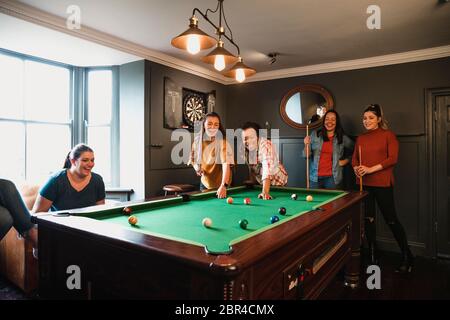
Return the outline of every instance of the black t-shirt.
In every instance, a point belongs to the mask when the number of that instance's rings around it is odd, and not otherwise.
[[[40,193],[41,196],[53,202],[52,204],[51,211],[65,210],[86,207],[96,205],[97,202],[105,199],[105,188],[103,180],[101,176],[95,173],[91,173],[91,179],[88,185],[80,191],[75,190],[70,183],[67,175],[66,168],[50,177],[46,184],[41,188]]]

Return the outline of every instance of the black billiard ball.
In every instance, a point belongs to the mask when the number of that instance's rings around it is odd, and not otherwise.
[[[278,211],[280,215],[286,215],[286,208],[284,207],[280,207]]]
[[[270,223],[272,224],[278,222],[280,220],[278,216],[275,215],[270,218]]]
[[[129,207],[124,207],[123,210],[123,214],[128,215],[130,215],[132,213],[132,209]]]
[[[292,200],[297,200],[297,194],[292,194],[291,197]]]
[[[248,223],[249,222],[245,219],[243,219],[239,221],[239,226],[243,229],[247,229]]]

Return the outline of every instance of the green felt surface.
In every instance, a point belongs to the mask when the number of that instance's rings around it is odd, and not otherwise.
[[[206,247],[210,253],[229,253],[233,244],[289,220],[346,194],[347,192],[297,189],[271,189],[272,200],[263,200],[256,198],[261,190],[237,189],[228,193],[234,200],[233,204],[227,204],[226,199],[217,199],[213,193],[201,194],[197,197],[191,197],[191,201],[183,202],[179,199],[164,200],[152,205],[138,205],[133,207],[133,213],[138,219],[138,223],[135,227],[128,224],[128,216],[122,215],[119,210],[101,213],[91,216],[99,220],[116,224],[145,233]],[[202,225],[202,220],[206,217],[212,218],[213,224],[211,228],[207,228]],[[249,223],[246,230],[240,228],[239,223],[240,219],[247,219]],[[274,224],[269,223],[272,215],[277,215],[281,220]],[[284,217],[277,212],[280,207],[286,207],[287,213]],[[304,200],[309,193],[314,199],[311,203]],[[251,200],[251,205],[245,205],[244,200],[248,196]],[[296,193],[299,197],[295,201],[291,199],[291,193]]]

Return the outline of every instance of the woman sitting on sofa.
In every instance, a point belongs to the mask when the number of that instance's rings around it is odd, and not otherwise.
[[[50,210],[55,211],[72,209],[104,204],[105,202],[105,187],[102,177],[92,171],[95,164],[94,152],[90,147],[84,144],[78,144],[68,154],[62,170],[51,176],[44,186],[41,189],[34,205],[33,212],[46,212]]]
[[[3,238],[12,226],[25,238],[31,240],[34,248],[37,248],[37,229],[31,221],[31,216],[19,192],[13,182],[4,179],[0,179],[0,240]]]

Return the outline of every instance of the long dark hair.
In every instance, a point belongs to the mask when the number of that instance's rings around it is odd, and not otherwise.
[[[202,125],[202,130],[206,129],[204,128],[204,124],[205,124],[207,118],[210,117],[215,117],[219,119],[219,130],[222,134],[222,138],[225,139],[226,133],[224,128],[222,122],[221,118],[218,113],[214,112],[208,112],[204,117],[204,119]]]
[[[370,105],[366,107],[363,113],[363,114],[366,112],[371,112],[375,114],[378,118],[382,118],[381,119],[379,126],[383,129],[387,130],[388,128],[388,121],[385,119],[384,114],[382,107],[378,104],[370,104]]]
[[[78,145],[74,146],[67,156],[64,163],[63,169],[70,169],[71,167],[71,160],[75,160],[79,159],[84,152],[93,152],[93,151],[90,147],[85,144],[76,144]]]
[[[345,133],[342,127],[340,117],[338,113],[334,110],[328,110],[325,114],[322,119],[322,126],[320,130],[317,133],[318,136],[322,136],[323,141],[329,141],[328,135],[327,134],[327,130],[325,126],[325,119],[327,115],[327,114],[331,113],[335,114],[336,118],[335,136],[337,137],[338,143],[338,144],[342,144],[343,142],[343,137]]]

